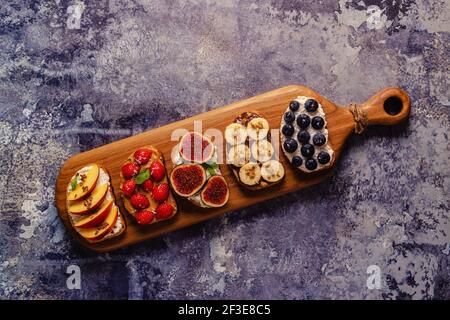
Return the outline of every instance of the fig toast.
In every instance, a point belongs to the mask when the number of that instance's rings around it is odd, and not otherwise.
[[[207,208],[221,207],[225,206],[229,198],[229,188],[217,162],[217,149],[209,137],[197,132],[189,132],[181,138],[179,143],[174,147],[171,153],[171,159],[174,166],[170,175],[170,179],[171,185],[175,193],[179,196],[186,199],[198,207]]]

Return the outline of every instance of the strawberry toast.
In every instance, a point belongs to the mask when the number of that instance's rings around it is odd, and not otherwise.
[[[145,146],[138,149],[128,157],[121,170],[121,176],[122,180],[121,187],[121,195],[125,209],[133,216],[139,224],[146,225],[169,219],[173,217],[177,211],[177,206],[174,198],[170,190],[165,168],[163,155],[159,150],[152,146]]]

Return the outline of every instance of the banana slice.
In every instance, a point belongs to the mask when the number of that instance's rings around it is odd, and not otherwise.
[[[274,153],[274,149],[272,145],[269,141],[265,140],[254,141],[251,147],[251,153],[253,158],[257,161],[261,162],[261,163],[269,161],[272,157]]]
[[[247,137],[247,129],[242,125],[237,123],[233,123],[229,125],[228,125],[225,130],[225,138],[227,142],[231,145],[236,145],[244,143]]]
[[[274,160],[270,160],[270,161],[263,163],[261,167],[261,174],[262,178],[268,182],[272,182],[273,183],[278,181],[282,179],[283,178],[285,173],[283,165],[278,161]]]
[[[269,129],[269,124],[267,120],[263,118],[253,118],[247,125],[247,132],[249,137],[253,140],[261,140],[265,139],[268,133]]]
[[[240,144],[233,147],[229,150],[227,160],[228,164],[231,164],[237,167],[240,167],[249,162],[250,158],[250,151],[249,147],[244,144]]]
[[[259,165],[255,163],[248,163],[246,164],[240,168],[239,173],[239,177],[241,182],[247,185],[252,186],[258,184],[261,178],[261,171]]]

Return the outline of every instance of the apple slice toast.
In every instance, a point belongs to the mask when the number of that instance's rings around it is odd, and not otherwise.
[[[123,233],[126,228],[125,221],[115,201],[110,181],[110,177],[106,169],[96,164],[90,164],[77,171],[67,188],[66,207],[70,221],[75,230],[85,239],[89,242],[93,243],[103,241],[118,236]]]
[[[164,159],[162,154],[159,150],[152,146],[148,145],[140,148],[130,155],[122,167],[121,174],[122,181],[121,186],[121,195],[125,209],[133,216],[139,224],[147,225],[172,218],[177,213],[177,207],[175,199],[170,189],[164,163]]]

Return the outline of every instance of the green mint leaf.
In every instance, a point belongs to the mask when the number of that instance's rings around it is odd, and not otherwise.
[[[216,171],[213,167],[209,166],[208,167],[207,169],[211,176],[212,176],[216,175]]]
[[[215,162],[206,162],[208,163],[203,163],[201,164],[208,172],[211,176],[216,175],[217,175],[217,170],[219,167],[217,163]]]
[[[215,170],[218,168],[218,164],[215,162],[213,162],[208,165]]]
[[[140,185],[141,184],[145,181],[150,178],[150,174],[149,169],[145,169],[145,170],[139,173],[136,178],[136,184]]]
[[[76,176],[72,179],[71,184],[71,190],[75,190],[75,189],[77,186],[78,180]]]

